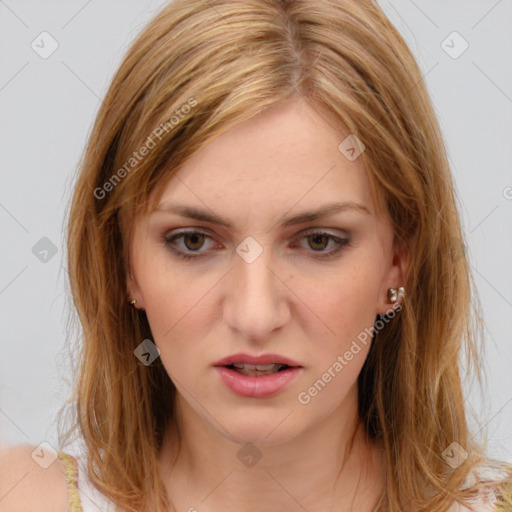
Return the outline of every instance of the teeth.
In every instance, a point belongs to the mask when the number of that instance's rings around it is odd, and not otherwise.
[[[236,370],[239,373],[250,376],[258,376],[271,374],[277,372],[281,367],[286,366],[278,363],[263,365],[255,365],[243,363],[233,363],[232,365]]]
[[[234,363],[233,366],[239,369],[247,369],[264,371],[267,370],[271,369],[277,364],[271,363],[273,364],[261,365],[253,365],[245,363]],[[278,364],[277,366],[282,366]]]

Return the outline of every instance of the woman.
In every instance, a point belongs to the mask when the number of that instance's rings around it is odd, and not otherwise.
[[[233,510],[381,511],[512,510],[512,467],[489,459],[468,430],[459,362],[463,348],[478,373],[481,327],[471,295],[471,280],[449,166],[437,121],[413,55],[376,3],[341,0],[229,0],[175,0],[154,19],[132,46],[114,79],[101,108],[82,163],[70,211],[68,241],[70,285],[83,330],[83,342],[74,396],[77,424],[65,435],[60,461],[43,475],[52,497],[44,495],[43,476],[32,484],[52,510],[204,511]],[[29,492],[19,491],[5,510],[28,509]],[[19,452],[8,459],[21,466]]]

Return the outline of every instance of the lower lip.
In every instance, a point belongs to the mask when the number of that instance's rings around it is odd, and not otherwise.
[[[258,377],[256,376],[247,376],[239,373],[226,367],[215,367],[219,374],[221,379],[229,389],[240,396],[258,398],[263,398],[272,396],[281,391],[297,377],[302,367],[294,367],[271,374]]]

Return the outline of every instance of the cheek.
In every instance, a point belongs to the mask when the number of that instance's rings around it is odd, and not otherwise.
[[[215,279],[187,274],[174,268],[170,270],[162,264],[160,272],[148,272],[141,275],[141,292],[144,298],[146,313],[155,342],[159,347],[164,358],[165,353],[178,353],[189,348],[196,351],[202,349],[196,344],[202,342],[206,337],[202,335],[211,323],[213,315],[212,306],[208,305],[211,301]]]
[[[319,322],[324,327],[321,332],[324,337],[332,341],[331,345],[335,345],[337,350],[342,350],[354,338],[366,328],[373,326],[376,315],[378,288],[378,280],[377,276],[362,272],[362,269],[354,268],[349,271],[339,272],[335,275],[314,281],[294,279],[290,288],[299,290],[299,295],[303,302],[302,306],[303,311],[310,310],[309,316],[311,323],[309,330],[313,330],[313,324],[318,327]]]

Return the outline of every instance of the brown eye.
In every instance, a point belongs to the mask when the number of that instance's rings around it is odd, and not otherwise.
[[[349,246],[351,242],[350,236],[345,231],[346,237],[339,237],[327,232],[319,231],[311,231],[304,233],[297,239],[303,242],[298,244],[311,256],[317,259],[321,259],[334,258],[344,250],[345,246]]]
[[[313,249],[318,250],[322,250],[326,248],[329,241],[329,236],[319,233],[318,234],[314,234],[307,237],[310,242],[311,240],[310,247]]]
[[[204,243],[205,235],[201,233],[188,233],[183,235],[183,241],[187,249],[194,251],[200,249]]]
[[[197,231],[180,231],[173,235],[169,234],[164,235],[162,239],[164,246],[168,248],[173,254],[185,260],[202,257],[205,252],[208,247],[208,240],[212,241],[211,237],[205,233]]]

